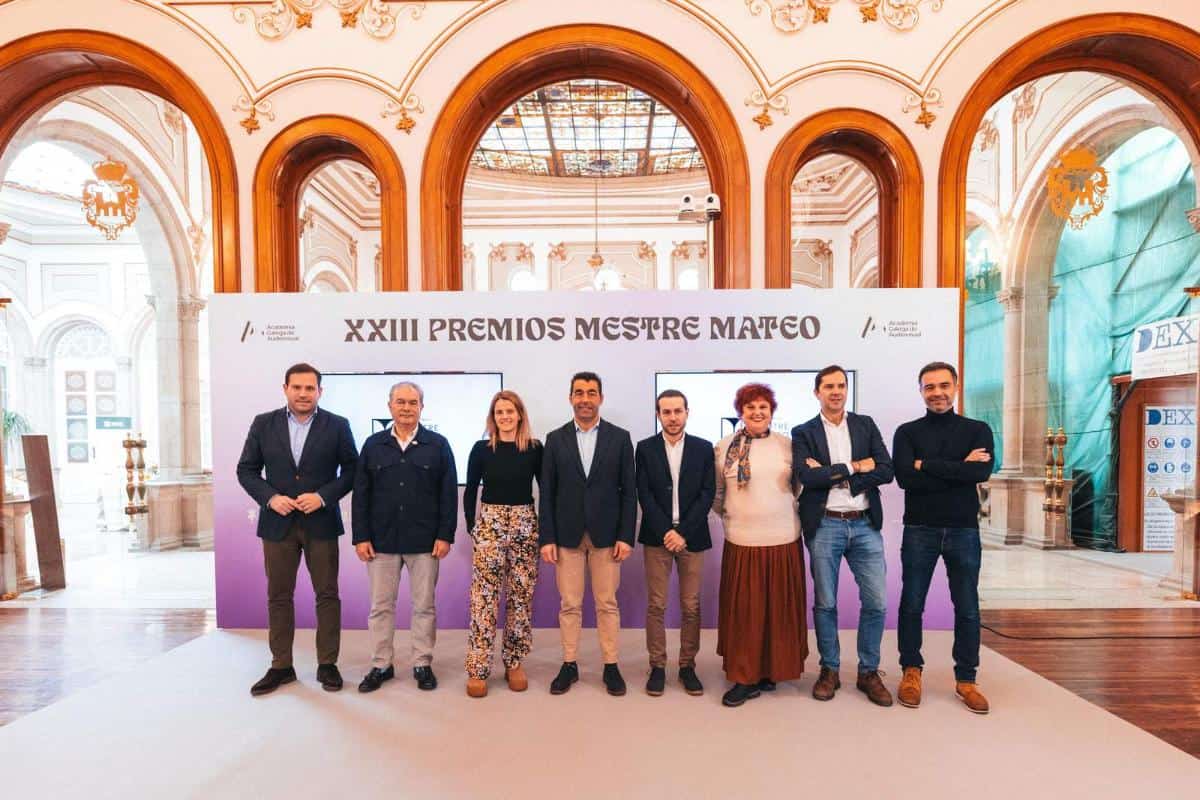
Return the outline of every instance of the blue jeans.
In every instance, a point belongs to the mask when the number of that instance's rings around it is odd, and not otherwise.
[[[877,670],[880,662],[880,645],[885,623],[886,601],[886,571],[882,535],[865,519],[847,520],[825,517],[814,535],[807,540],[814,590],[814,620],[821,666],[837,671],[840,665],[837,599],[841,561],[844,556],[858,585],[860,601],[857,644],[858,656],[858,671],[862,673]]]
[[[905,526],[901,548],[902,584],[898,628],[898,637],[901,667],[922,666],[922,618],[928,591],[939,555],[944,561],[955,615],[953,654],[956,681],[975,682],[979,661],[980,635],[980,619],[978,583],[981,560],[981,544],[978,528],[936,528],[924,526]]]

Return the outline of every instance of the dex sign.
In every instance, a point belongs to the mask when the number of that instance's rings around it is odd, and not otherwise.
[[[1131,374],[1134,380],[1138,380],[1193,373],[1197,372],[1198,356],[1200,352],[1200,314],[1163,320],[1138,327],[1133,333]]]

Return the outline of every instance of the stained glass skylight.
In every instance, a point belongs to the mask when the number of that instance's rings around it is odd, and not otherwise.
[[[703,170],[705,165],[691,133],[667,107],[645,93],[623,84],[598,79],[580,79],[545,86],[511,104],[483,134],[472,157],[472,166],[490,170],[557,177],[630,177]]]

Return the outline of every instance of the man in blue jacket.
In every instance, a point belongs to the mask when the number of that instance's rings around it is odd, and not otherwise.
[[[859,587],[860,607],[857,642],[858,672],[856,687],[878,706],[891,706],[894,700],[879,677],[880,650],[886,610],[885,556],[881,531],[883,515],[878,487],[894,480],[892,463],[877,426],[870,417],[845,411],[849,383],[844,369],[833,364],[819,371],[814,382],[814,393],[820,404],[820,414],[792,430],[794,476],[804,488],[798,504],[801,526],[809,552],[814,589],[813,615],[820,655],[820,673],[811,693],[816,700],[832,700],[839,686],[840,651],[837,600],[841,562],[844,557]]]
[[[304,362],[287,369],[284,382],[285,407],[256,416],[250,427],[237,468],[238,482],[260,506],[256,533],[262,540],[267,581],[271,667],[250,691],[259,696],[297,679],[291,658],[295,627],[294,588],[302,554],[314,589],[317,619],[316,646],[319,665],[316,678],[328,692],[339,690],[344,683],[336,666],[340,641],[341,608],[338,590],[338,538],[344,531],[338,502],[353,486],[357,454],[348,420],[317,407],[321,392],[321,372]]]
[[[413,676],[421,690],[432,690],[438,685],[431,667],[436,634],[435,592],[440,560],[448,554],[454,539],[458,510],[457,473],[453,453],[446,438],[418,424],[423,408],[423,391],[416,383],[400,382],[389,391],[389,409],[394,425],[367,438],[360,455],[352,500],[353,539],[358,557],[367,564],[371,600],[368,627],[373,647],[371,668],[358,687],[360,692],[373,692],[393,677],[395,610],[402,567],[408,567],[412,609],[411,622]]]

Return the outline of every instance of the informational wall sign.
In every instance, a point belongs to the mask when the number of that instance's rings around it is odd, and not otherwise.
[[[1200,355],[1200,314],[1163,320],[1139,327],[1133,332],[1131,373],[1134,380],[1139,380],[1195,373]]]
[[[1161,497],[1165,494],[1190,487],[1194,483],[1196,465],[1194,436],[1196,431],[1195,408],[1175,406],[1148,406],[1144,408],[1145,418],[1143,449],[1143,551],[1170,551],[1174,549],[1175,533],[1175,514]]]

